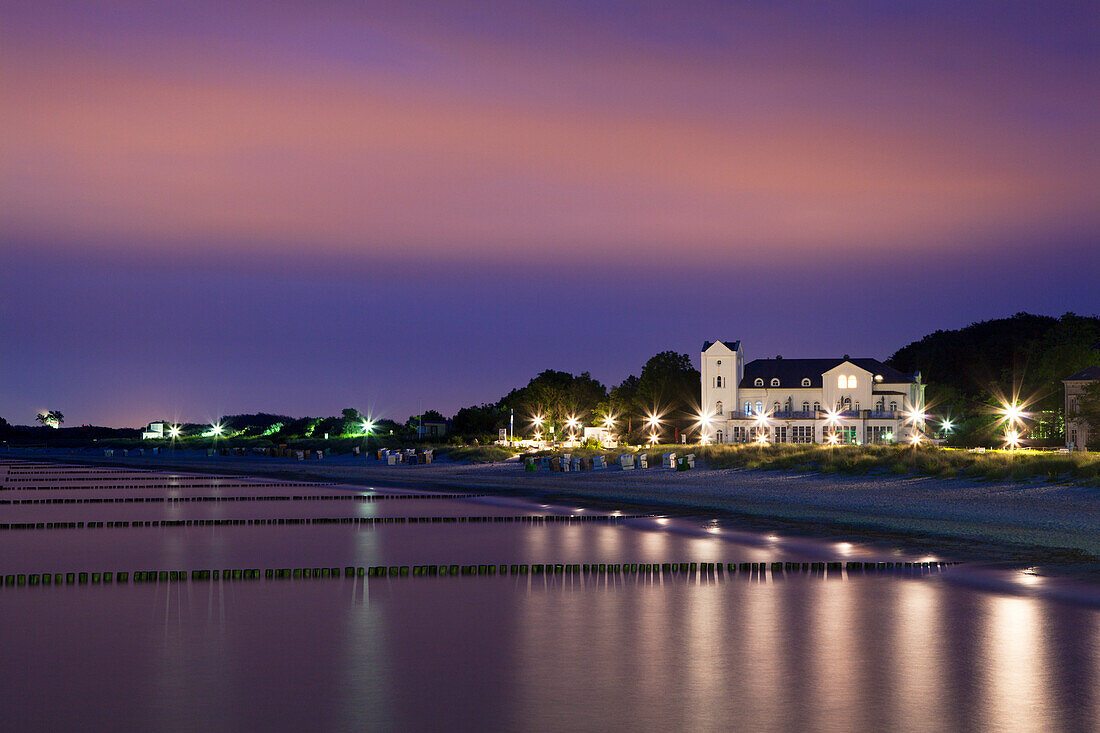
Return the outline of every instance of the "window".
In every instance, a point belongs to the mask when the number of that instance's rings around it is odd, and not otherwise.
[[[813,409],[816,413],[816,411],[820,411],[821,407],[820,406],[820,402],[815,401],[813,405]]]
[[[723,404],[720,400],[716,403],[715,414],[718,415],[722,415],[723,413]]]
[[[780,380],[777,378],[772,378],[770,384],[772,387],[776,387],[780,386]]]
[[[808,412],[810,408],[809,402],[805,400],[802,404],[802,411],[804,412]]]
[[[860,406],[860,402],[856,401],[854,404],[854,409],[855,411],[859,411],[861,409]]]
[[[810,387],[811,385],[811,380],[808,378],[803,378],[801,381],[801,386],[804,387]]]
[[[837,442],[843,444],[855,444],[857,441],[857,428],[854,426],[840,426],[831,428],[826,431],[826,436],[831,434],[837,436]]]
[[[847,377],[841,374],[838,378],[838,389],[845,389],[847,386]]]
[[[756,378],[754,381],[754,386],[759,387],[763,387],[764,383],[762,378]]]
[[[752,413],[752,403],[747,401],[745,404],[745,408],[744,411],[746,416],[751,415]]]
[[[891,401],[890,404],[890,411],[892,412],[896,412],[897,410],[897,402],[895,401]]]
[[[776,413],[780,411],[780,403],[776,400],[773,404],[772,413]]]
[[[748,436],[748,429],[743,426],[735,426],[732,428],[731,441],[733,443],[743,443],[747,442]]]
[[[779,426],[774,429],[773,434],[773,442],[778,443],[787,443],[787,426]]]
[[[871,444],[886,444],[894,441],[894,436],[892,428],[888,426],[868,426],[867,431],[867,442]]]
[[[724,434],[722,430],[718,430],[717,432],[716,430],[716,443],[723,443],[724,441]]]
[[[884,401],[881,397],[877,402],[875,407],[876,411],[883,412],[885,409]]]
[[[722,376],[717,376],[715,379],[715,387],[720,389],[723,385],[723,380]]]
[[[792,438],[791,442],[797,444],[806,444],[813,443],[815,430],[814,426],[801,426],[797,425],[792,427]]]
[[[847,388],[851,389],[855,389],[857,386],[857,381],[855,376],[847,376]]]
[[[757,401],[755,405],[756,414],[762,415],[764,410],[762,401]]]

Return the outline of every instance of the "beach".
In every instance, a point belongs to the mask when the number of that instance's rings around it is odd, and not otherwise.
[[[335,456],[309,461],[251,457],[213,457],[185,452],[155,456],[107,457],[60,453],[45,455],[28,452],[25,458],[203,473],[209,472],[267,476],[287,480],[326,480],[349,485],[490,492],[508,496],[528,496],[558,502],[598,502],[684,513],[713,514],[786,531],[823,536],[845,535],[900,544],[958,557],[1040,565],[1090,574],[1100,571],[1100,491],[1093,487],[1040,481],[995,482],[884,475],[843,476],[775,471],[697,468],[683,473],[660,468],[632,471],[614,469],[564,473],[526,472],[517,460],[482,465],[442,461],[426,465],[387,466],[367,457]]]

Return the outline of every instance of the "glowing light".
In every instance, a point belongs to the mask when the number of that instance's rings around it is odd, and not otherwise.
[[[762,446],[767,444],[767,435],[761,431],[756,437],[755,441],[758,445]]]
[[[825,410],[826,423],[829,425],[835,425],[839,420],[840,414],[836,409]]]
[[[532,417],[532,422],[536,427],[541,428],[544,422],[544,417],[540,414],[539,414]]]
[[[613,428],[615,423],[615,417],[611,415],[607,415],[603,421],[603,427],[609,430]]]
[[[656,445],[658,441],[658,435],[655,433],[651,433],[649,436],[649,443],[652,445]]]
[[[173,425],[169,427],[169,437],[174,438],[179,438],[181,431],[179,425]]]
[[[534,440],[536,441],[540,441],[542,440],[542,436],[541,432],[536,431],[534,435]]]
[[[910,443],[915,446],[921,444],[922,440],[922,435],[918,432],[913,432],[910,437]]]
[[[922,424],[926,419],[927,415],[922,409],[914,407],[906,413],[906,421],[914,425]]]
[[[374,422],[369,419],[363,421],[362,426],[364,433],[369,434],[371,433],[374,427]]]
[[[845,542],[841,542],[836,545],[837,550],[840,554],[849,555],[853,548],[853,544]]]
[[[1024,410],[1022,405],[1014,399],[1011,403],[1007,402],[1003,403],[1000,409],[1001,418],[1004,423],[1011,427],[1018,425],[1022,425],[1025,419],[1029,416]]]
[[[218,436],[222,435],[224,428],[223,424],[217,423],[211,424],[211,428],[213,435]]]
[[[661,422],[660,416],[653,414],[651,414],[646,417],[646,423],[651,429],[653,431],[657,430],[660,426]]]
[[[566,420],[566,425],[571,431],[575,430],[579,427],[579,423],[578,419],[574,416],[569,416]]]
[[[1008,447],[1012,449],[1018,448],[1020,443],[1020,433],[1016,430],[1011,429],[1006,431],[1005,436],[1005,442]]]
[[[948,433],[952,432],[954,426],[950,419],[946,418],[942,420],[941,427],[944,433]]]
[[[839,440],[839,435],[835,432],[829,432],[826,437],[827,441],[830,445],[834,445],[838,444]]]

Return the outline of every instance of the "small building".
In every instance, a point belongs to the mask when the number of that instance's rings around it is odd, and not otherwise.
[[[617,441],[608,428],[602,427],[584,427],[583,432],[583,438],[585,442],[594,441],[605,447],[617,447]]]
[[[1095,433],[1100,426],[1093,427],[1085,420],[1077,416],[1080,407],[1080,403],[1086,387],[1100,380],[1100,365],[1086,368],[1063,379],[1065,398],[1065,433],[1066,447],[1071,450],[1084,450],[1099,438]]]
[[[150,422],[148,426],[142,433],[142,440],[148,440],[163,439],[167,430],[167,423],[163,421]]]
[[[423,420],[417,422],[416,426],[418,439],[425,439],[438,438],[447,434],[449,430],[450,422],[446,420]]]

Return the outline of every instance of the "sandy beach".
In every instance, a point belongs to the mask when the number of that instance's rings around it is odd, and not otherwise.
[[[659,468],[626,472],[614,469],[573,473],[525,472],[517,460],[491,464],[467,464],[442,461],[420,466],[385,466],[370,458],[343,456],[303,462],[282,459],[214,457],[186,454],[117,458],[82,455],[28,453],[19,457],[185,471],[261,475],[290,480],[326,480],[358,486],[488,491],[504,495],[540,497],[555,501],[593,501],[735,517],[752,523],[822,536],[847,535],[898,542],[956,556],[1071,567],[1089,572],[1100,569],[1100,493],[1095,488],[1043,482],[977,482],[961,479],[883,476],[849,477],[799,473],[729,469],[678,472]]]

